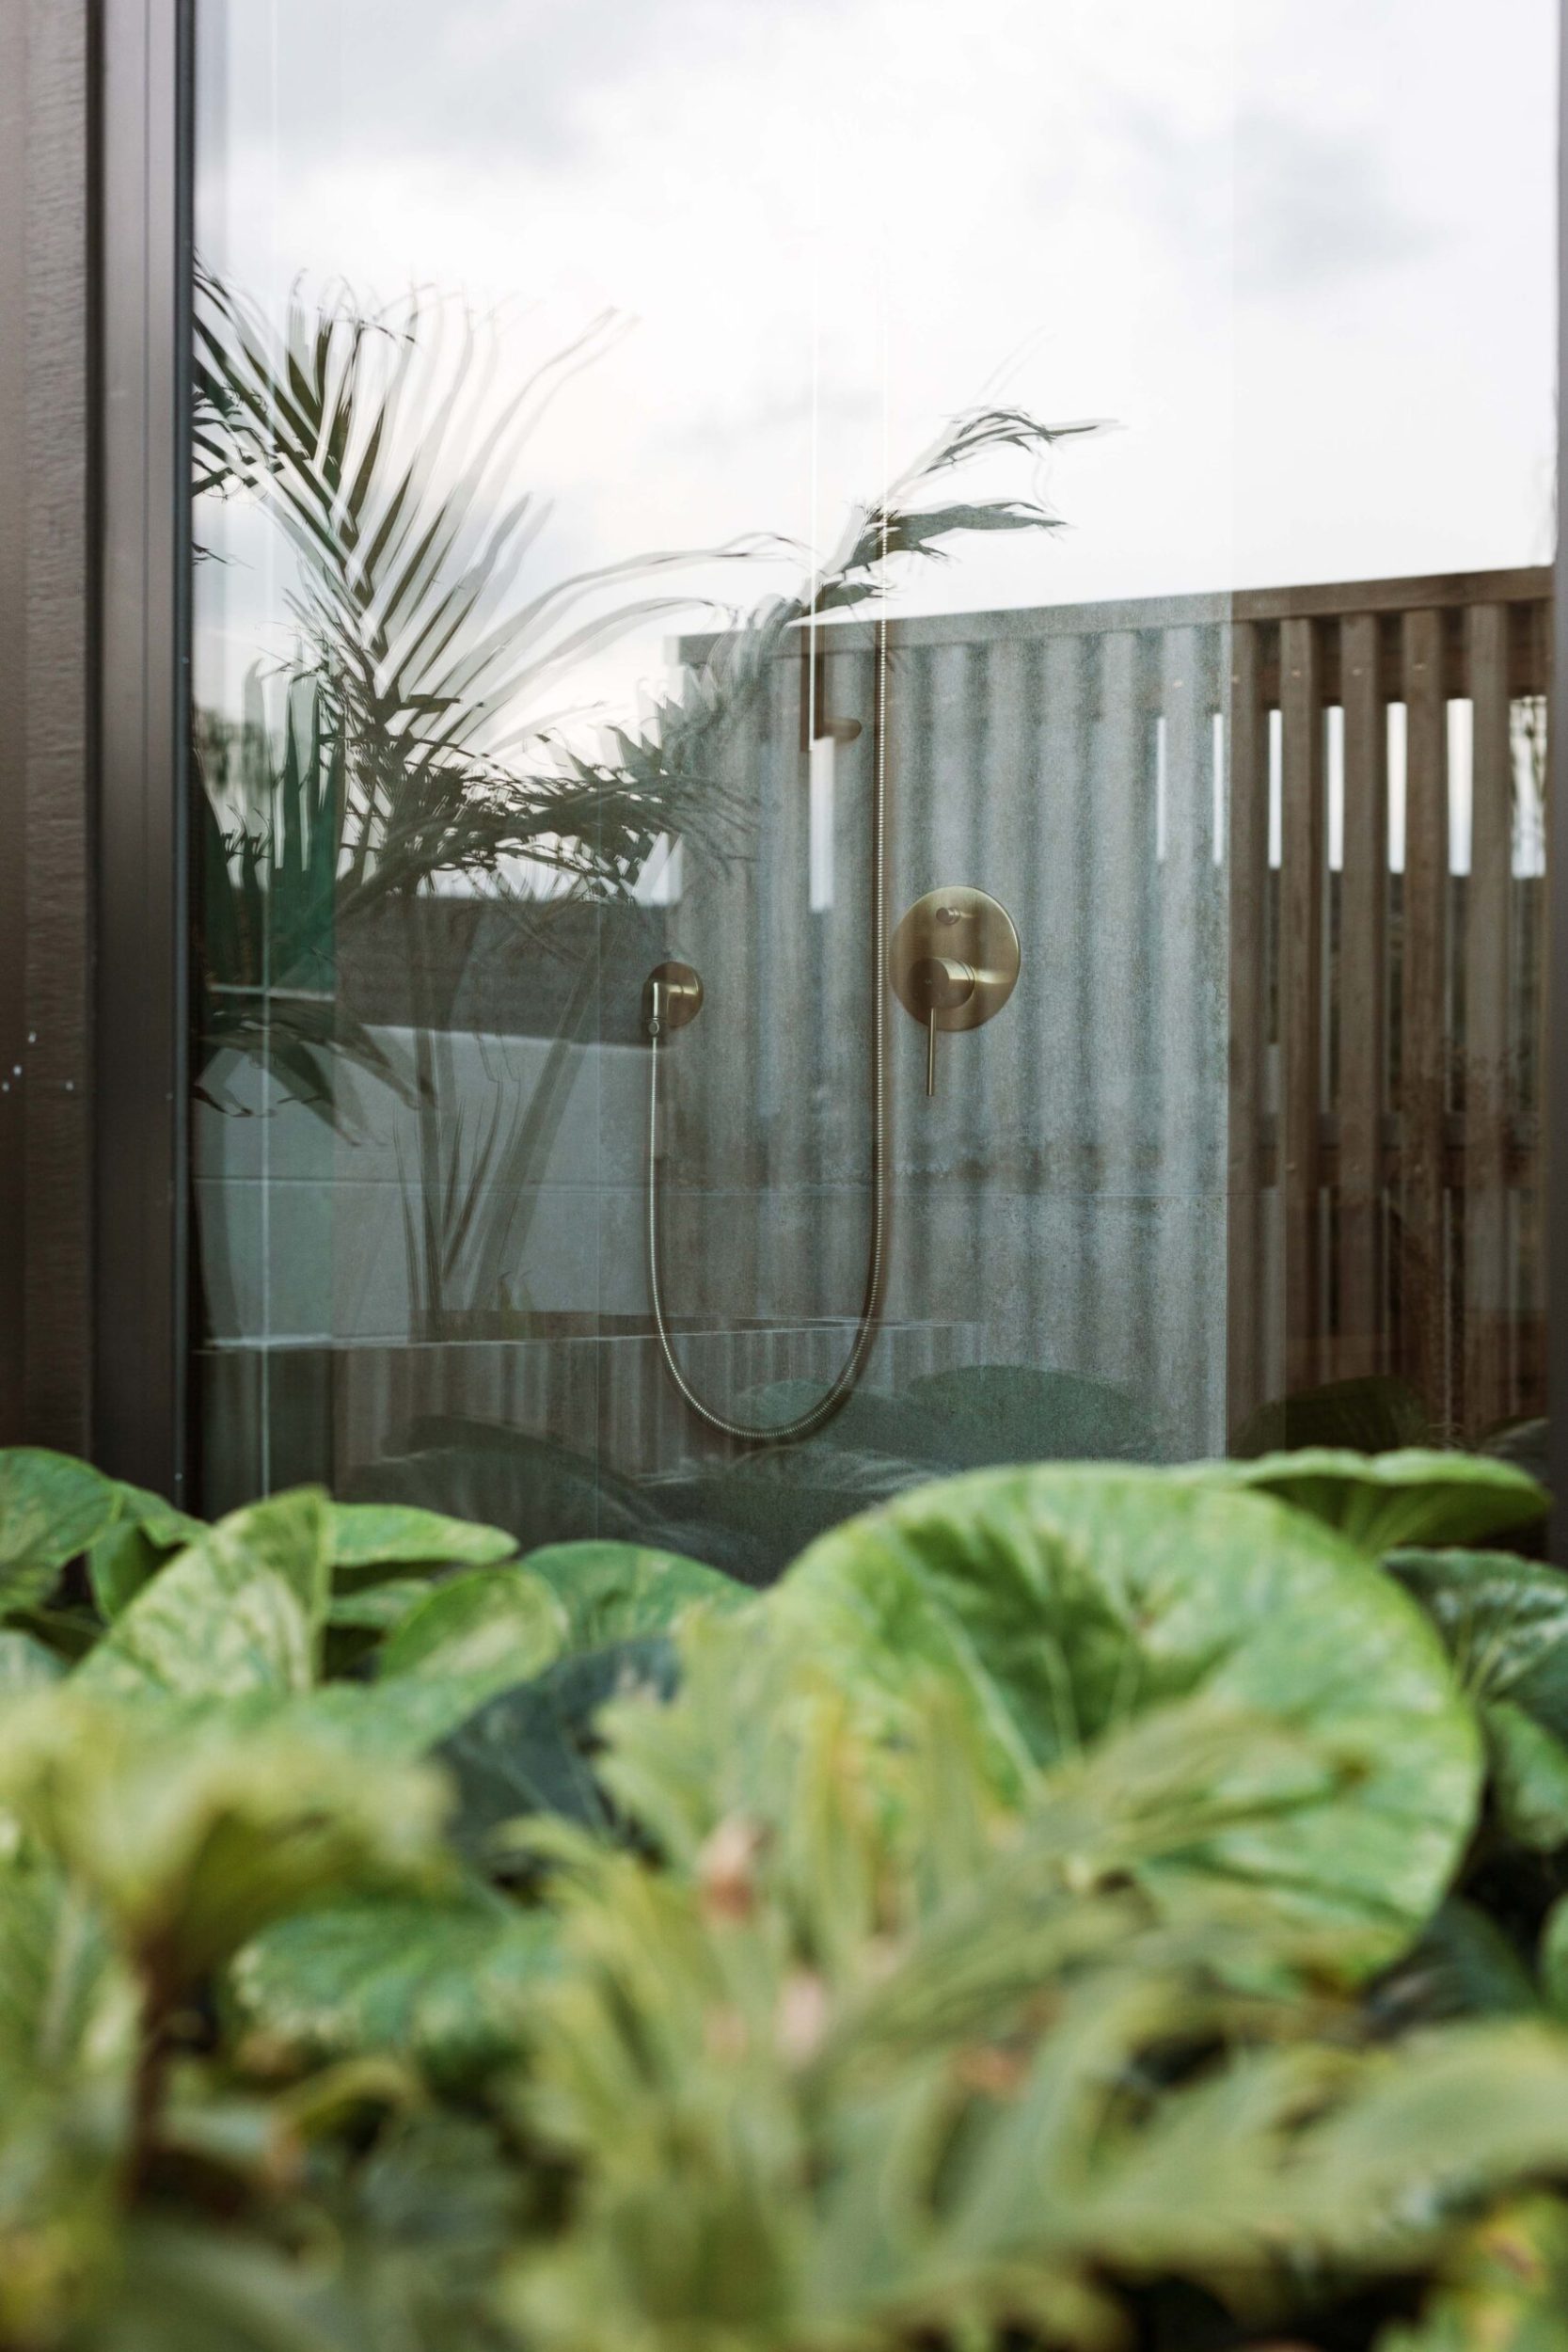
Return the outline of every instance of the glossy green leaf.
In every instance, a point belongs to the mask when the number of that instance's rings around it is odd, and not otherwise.
[[[241,2033],[262,2037],[272,2057],[284,2052],[299,2065],[380,2052],[419,2060],[443,2082],[462,2081],[515,2055],[523,2042],[531,1993],[551,1963],[556,1929],[547,1915],[524,1913],[500,1898],[478,1893],[443,1902],[391,1899],[336,1904],[295,1916],[270,1929],[235,1957],[228,1978],[234,2022]]]
[[[14,2080],[23,2070],[55,2077],[74,2068],[89,2044],[96,2064],[128,2059],[134,2047],[136,2009],[135,1987],[116,1965],[100,1917],[87,1893],[50,1864],[37,1857],[0,1864],[0,2081]]]
[[[167,1555],[157,1548],[135,1521],[118,1521],[93,1545],[87,1556],[88,1581],[99,1613],[106,1622],[112,1622],[154,1576]]]
[[[102,1616],[112,1622],[171,1554],[204,1536],[207,1526],[150,1491],[119,1482],[120,1515],[114,1525],[91,1547],[87,1559],[92,1593]]]
[[[333,1574],[340,1586],[380,1581],[392,1573],[451,1567],[486,1567],[513,1558],[517,1549],[515,1540],[503,1530],[414,1506],[374,1502],[349,1504],[332,1504],[329,1541]]]
[[[699,1602],[725,1611],[743,1607],[754,1597],[750,1589],[720,1571],[682,1555],[629,1543],[583,1541],[548,1547],[530,1553],[522,1565],[554,1593],[565,1616],[569,1650],[581,1651],[671,1629],[686,1611]]]
[[[229,1698],[250,1692],[280,1693],[310,1688],[327,1593],[326,1504],[315,1490],[302,1489],[232,1514],[163,1568],[129,1603],[75,1674],[84,1687],[123,1696],[170,1694]]]
[[[1540,1520],[1548,1507],[1548,1498],[1536,1480],[1511,1464],[1482,1456],[1416,1448],[1378,1454],[1363,1454],[1342,1449],[1318,1448],[1197,1466],[1188,1475],[1202,1482],[1248,1487],[1272,1494],[1337,1531],[1364,1553],[1376,1559],[1399,1548],[1462,1545]]]
[[[1134,1470],[1048,1467],[975,1474],[918,1491],[837,1531],[804,1553],[766,1606],[863,1704],[909,1705],[925,1674],[961,1696],[1001,1790],[1023,1798],[1042,1768],[1145,1709],[1197,1691],[1301,1727],[1344,1768],[1338,1788],[1264,1833],[1243,1827],[1208,1844],[1205,1866],[1270,1889],[1287,1909],[1359,1927],[1366,1958],[1387,1956],[1430,1913],[1449,1879],[1473,1818],[1479,1785],[1479,1741],[1438,1642],[1418,1610],[1337,1535],[1266,1496]]]
[[[272,1921],[332,1894],[436,1883],[444,1865],[437,1833],[448,1797],[436,1776],[416,1769],[365,1771],[358,1759],[276,1723],[241,1730],[220,1715],[103,1701],[70,1681],[0,1717],[0,1803],[23,1823],[40,1847],[99,1901],[118,1939],[167,1994],[193,1984]]]
[[[1511,1698],[1558,1738],[1568,1740],[1568,1577],[1551,1566],[1505,1552],[1403,1550],[1390,1554],[1384,1565],[1420,1605],[1441,1633],[1464,1687],[1477,1698]]]
[[[326,1684],[277,1708],[277,1720],[301,1736],[324,1741],[367,1762],[411,1763],[426,1756],[484,1703],[496,1688],[495,1675],[453,1676],[412,1673],[372,1682],[354,1680]]]
[[[611,1700],[634,1697],[669,1698],[678,1679],[675,1653],[668,1640],[655,1635],[563,1659],[535,1679],[492,1696],[449,1737],[437,1753],[455,1783],[458,1797],[451,1836],[471,1854],[484,1855],[494,1832],[505,1822],[534,1812],[549,1812],[602,1831],[611,1825],[611,1811],[593,1768],[601,1744],[594,1719]]]
[[[1492,1801],[1502,1829],[1516,1843],[1538,1851],[1552,1851],[1568,1843],[1568,1748],[1521,1707],[1507,1699],[1485,1702],[1481,1709],[1486,1742]]]
[[[437,1585],[398,1622],[380,1651],[380,1673],[383,1680],[416,1676],[432,1679],[487,1679],[496,1689],[529,1678],[560,1654],[562,1643],[562,1615],[548,1587],[518,1568],[499,1567],[475,1570]]]
[[[431,1587],[422,1580],[402,1578],[334,1595],[327,1609],[327,1625],[335,1629],[388,1632],[428,1597]]]
[[[47,1598],[66,1564],[88,1549],[116,1519],[120,1506],[118,1487],[84,1463],[41,1448],[0,1449],[0,1616],[16,1608],[38,1605]]]

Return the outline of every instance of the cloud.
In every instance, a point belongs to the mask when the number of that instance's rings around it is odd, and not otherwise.
[[[1236,136],[1236,232],[1238,282],[1243,291],[1270,296],[1306,293],[1417,260],[1442,241],[1436,227],[1403,206],[1393,189],[1380,148],[1361,131],[1328,126],[1272,109],[1252,112],[1239,120]]]
[[[226,130],[230,144],[262,144],[281,163],[309,164],[329,148],[336,159],[447,161],[459,152],[468,165],[518,159],[545,167],[587,154],[599,134],[594,108],[610,91],[635,79],[652,62],[688,61],[694,75],[707,73],[740,53],[775,8],[773,0],[277,0],[246,24],[243,10],[209,9],[205,55],[198,66],[215,93],[228,80],[239,102]],[[796,0],[812,14],[832,9],[837,0]]]

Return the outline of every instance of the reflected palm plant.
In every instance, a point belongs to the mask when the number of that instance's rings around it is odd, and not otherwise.
[[[298,573],[288,606],[295,650],[252,680],[239,730],[198,720],[196,749],[204,861],[198,1042],[207,1099],[228,1109],[214,1073],[227,1055],[258,1063],[281,1092],[343,1125],[353,1117],[341,1066],[356,1065],[416,1108],[419,1170],[405,1209],[412,1292],[426,1332],[452,1311],[495,1305],[519,1245],[529,1181],[547,1157],[595,1001],[594,958],[583,958],[535,1083],[475,1129],[483,1145],[465,1154],[441,1039],[451,1020],[420,926],[421,904],[439,893],[506,901],[512,946],[562,954],[564,909],[630,898],[654,855],[676,838],[716,861],[746,854],[747,809],[733,782],[735,735],[793,631],[817,617],[868,615],[899,565],[940,561],[960,532],[1052,530],[1058,519],[1032,499],[940,500],[956,471],[994,452],[1037,457],[1066,433],[1014,408],[963,414],[879,498],[852,512],[837,548],[792,592],[720,612],[705,651],[634,725],[611,725],[568,699],[579,665],[660,615],[716,608],[695,586],[699,567],[787,558],[788,543],[759,533],[712,547],[633,555],[531,584],[547,504],[524,484],[529,443],[553,401],[618,335],[608,314],[507,395],[498,389],[499,335],[448,300],[421,293],[371,315],[343,289],[313,307],[295,294],[280,324],[209,271],[200,273],[197,316],[195,476],[198,501],[248,497],[284,535]],[[345,1005],[335,979],[342,937],[378,909],[404,923],[415,1018],[404,1061]]]

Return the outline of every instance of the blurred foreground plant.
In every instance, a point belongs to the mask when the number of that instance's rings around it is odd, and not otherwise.
[[[1088,1467],[985,1472],[916,1490],[823,1538],[760,1598],[699,1563],[625,1544],[558,1545],[521,1561],[499,1530],[301,1490],[207,1526],[58,1455],[0,1454],[0,2344],[27,2352],[249,2347],[429,2352],[879,2352],[1295,2340],[1449,2352],[1559,2344],[1568,2172],[1568,2035],[1561,2027],[1568,1809],[1546,1774],[1523,1844],[1488,1710],[1505,1705],[1554,1744],[1566,1589],[1538,1564],[1449,1549],[1537,1513],[1540,1490],[1501,1464],[1323,1453],[1164,1473]]]

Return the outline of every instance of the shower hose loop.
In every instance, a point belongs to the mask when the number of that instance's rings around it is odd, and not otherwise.
[[[658,1143],[660,1075],[668,1029],[661,1013],[661,993],[656,985],[648,1025],[649,1063],[646,1190],[646,1242],[650,1299],[659,1351],[671,1381],[692,1414],[712,1431],[748,1446],[777,1446],[803,1441],[829,1424],[856,1389],[879,1332],[885,1287],[888,1191],[886,805],[884,696],[886,670],[885,624],[878,623],[877,710],[872,756],[870,978],[871,1003],[871,1224],[864,1291],[852,1339],[842,1367],[817,1402],[793,1418],[772,1424],[746,1424],[712,1408],[694,1390],[675,1358],[664,1303],[662,1228]]]

